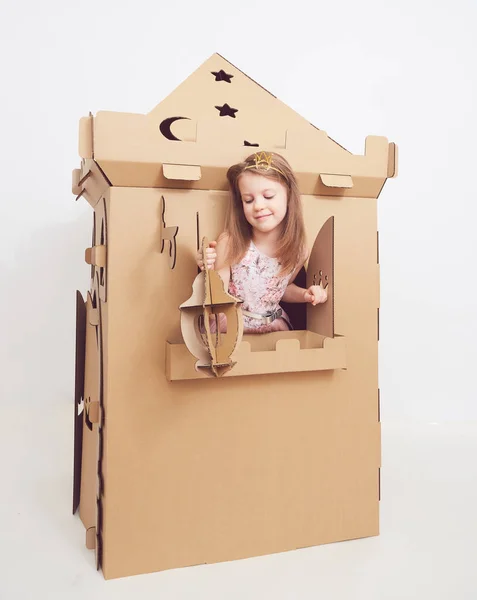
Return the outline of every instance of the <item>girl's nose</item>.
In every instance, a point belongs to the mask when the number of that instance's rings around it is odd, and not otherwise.
[[[264,197],[258,196],[255,200],[254,206],[257,211],[262,209],[265,205]]]

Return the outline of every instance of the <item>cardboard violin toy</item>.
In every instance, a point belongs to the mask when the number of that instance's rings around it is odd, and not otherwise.
[[[384,137],[368,136],[363,156],[350,153],[216,53],[146,115],[104,111],[81,118],[79,136],[80,167],[73,172],[73,193],[92,206],[92,243],[84,255],[92,274],[86,299],[77,291],[74,490],[73,505],[85,526],[87,547],[95,549],[96,563],[107,579],[197,564],[224,561],[379,534],[380,464],[380,420],[378,376],[379,276],[377,200],[387,179],[397,175],[397,148]],[[228,196],[227,168],[254,152],[275,152],[285,157],[295,171],[301,195],[309,258],[296,280],[299,286],[322,285],[329,295],[326,303],[285,305],[294,330],[260,334],[244,333],[240,299],[230,296],[217,271],[206,269],[197,275],[196,252],[222,233]]]
[[[190,352],[199,359],[194,367],[219,378],[230,370],[236,363],[231,360],[231,355],[241,341],[243,333],[243,320],[240,305],[241,301],[226,292],[222,280],[217,272],[208,268],[205,253],[209,243],[205,237],[202,242],[204,269],[195,279],[193,285],[193,293],[189,300],[181,305],[181,329],[184,342]],[[224,315],[227,325],[226,332],[221,332],[219,315]],[[215,322],[215,331],[211,333],[211,317]],[[204,334],[200,332],[201,323],[204,330]]]

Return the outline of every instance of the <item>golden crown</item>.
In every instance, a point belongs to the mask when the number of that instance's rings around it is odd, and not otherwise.
[[[269,169],[273,169],[285,177],[284,173],[279,169],[272,164],[273,156],[271,153],[261,152],[257,152],[254,156],[254,163],[248,166],[243,170],[245,170],[253,168],[262,171],[268,171]]]

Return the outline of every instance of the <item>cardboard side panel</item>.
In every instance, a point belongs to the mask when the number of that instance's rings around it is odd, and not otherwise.
[[[76,303],[76,342],[75,387],[74,412],[74,462],[73,485],[73,514],[75,514],[78,508],[80,500],[81,470],[82,453],[83,421],[84,417],[83,412],[84,386],[85,362],[86,328],[86,306],[81,293],[77,290]]]
[[[327,302],[313,307],[310,303],[307,307],[307,329],[313,332],[329,337],[334,337],[334,217],[330,217],[322,227],[317,236],[312,249],[308,263],[307,274],[307,287],[314,285],[320,285],[327,290],[328,294]]]
[[[98,402],[100,397],[100,350],[98,332],[98,326],[94,324],[97,320],[96,313],[99,300],[97,293],[88,293],[86,304],[86,328],[84,390],[85,409],[83,415],[82,465],[79,508],[81,520],[87,529],[96,526],[96,493],[98,450],[99,436],[98,425],[92,422],[89,417],[88,405],[92,402]]]

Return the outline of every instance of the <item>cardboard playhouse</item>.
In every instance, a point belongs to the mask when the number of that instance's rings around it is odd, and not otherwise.
[[[378,375],[379,271],[377,228],[377,199],[387,178],[396,175],[396,147],[383,137],[367,137],[364,155],[352,155],[216,53],[147,115],[103,111],[80,120],[80,168],[73,171],[73,192],[93,206],[93,236],[85,259],[91,266],[91,285],[85,299],[77,292],[77,326],[75,423],[74,513],[79,508],[88,547],[95,549],[97,564],[107,579],[191,565],[237,559],[379,534],[380,432]],[[297,282],[303,286],[321,282],[328,290],[327,304],[292,306],[293,331],[242,336],[238,306],[211,272],[199,275],[194,257],[204,238],[215,239],[222,230],[228,196],[226,170],[255,151],[277,152],[287,158],[296,173],[302,198],[310,257]],[[232,335],[219,336],[197,330],[200,316],[226,312]]]

